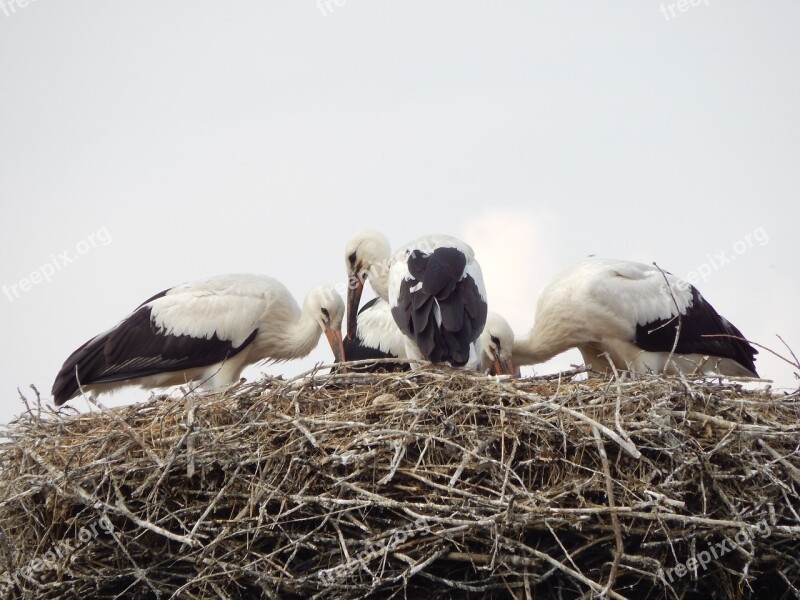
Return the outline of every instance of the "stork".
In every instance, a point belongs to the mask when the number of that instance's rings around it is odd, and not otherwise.
[[[344,312],[344,302],[331,286],[318,286],[310,291],[301,309],[283,284],[267,275],[233,274],[213,277],[176,286],[152,296],[115,326],[89,340],[71,354],[56,377],[52,390],[55,404],[60,405],[79,394],[82,390],[104,392],[128,385],[163,387],[197,381],[206,389],[217,390],[237,380],[245,366],[265,360],[282,361],[305,356],[316,346],[322,331],[326,335],[337,362],[344,357],[341,329]]]
[[[514,334],[507,321],[500,315],[493,312],[488,312],[485,326],[480,336],[478,345],[480,350],[481,370],[492,375],[511,374],[518,374],[514,367],[513,360],[513,354]]]
[[[474,345],[483,328],[487,312],[486,294],[480,267],[470,246],[453,237],[445,235],[433,235],[420,238],[404,246],[392,255],[388,241],[381,233],[371,230],[364,230],[355,235],[346,246],[345,259],[349,278],[347,308],[348,338],[354,338],[357,322],[357,311],[365,279],[369,279],[377,295],[388,302],[394,321],[405,336],[406,356],[411,359],[423,359],[435,363],[446,363],[460,367],[479,360]]]
[[[376,297],[362,306],[358,312],[355,336],[344,340],[344,353],[346,361],[392,358],[406,358],[405,337],[394,321],[388,302],[380,298]],[[356,371],[407,371],[411,366],[407,363],[394,363],[389,362],[352,368]]]
[[[577,348],[591,370],[603,372],[609,367],[606,353],[616,367],[632,371],[758,377],[753,359],[757,353],[736,327],[719,314],[693,285],[654,266],[629,261],[592,258],[569,267],[554,278],[541,293],[536,308],[535,324],[527,336],[516,340],[513,347],[513,363],[518,366],[543,362],[568,349]]]

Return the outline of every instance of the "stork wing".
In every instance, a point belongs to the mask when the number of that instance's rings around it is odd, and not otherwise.
[[[258,332],[258,320],[266,309],[268,298],[251,290],[236,290],[228,286],[200,286],[196,284],[187,284],[160,293],[150,299],[112,329],[89,340],[69,356],[59,372],[53,386],[53,393],[56,404],[61,404],[76,394],[80,385],[112,382],[212,365],[235,355],[252,342]]]
[[[476,262],[467,263],[467,258],[460,250],[450,247],[437,247],[429,255],[418,249],[411,250],[405,263],[399,262],[392,265],[391,270],[401,269],[402,277],[390,274],[390,281],[399,283],[399,288],[392,298],[392,314],[398,326],[404,334],[413,340],[424,357],[432,362],[449,362],[455,366],[463,366],[469,360],[471,344],[478,338],[485,324],[487,309],[480,270]]]
[[[630,263],[617,266],[614,278],[607,278],[602,286],[595,289],[618,314],[628,314],[634,317],[635,332],[633,341],[645,351],[658,352],[670,352],[674,347],[677,354],[699,354],[732,359],[756,374],[754,357],[758,352],[745,340],[740,330],[719,314],[694,286],[675,276],[651,266]],[[678,323],[681,331],[678,336]]]

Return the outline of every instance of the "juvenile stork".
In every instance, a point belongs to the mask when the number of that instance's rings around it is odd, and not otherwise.
[[[518,369],[515,370],[513,359],[514,334],[507,321],[501,315],[489,311],[485,326],[479,338],[478,346],[480,351],[481,370],[492,375],[511,374],[518,374]]]
[[[347,309],[348,339],[355,337],[357,322],[357,311],[365,280],[369,279],[377,295],[388,302],[394,321],[405,336],[406,356],[411,359],[423,359],[435,363],[448,363],[454,366],[476,365],[479,358],[474,345],[485,324],[487,311],[486,294],[480,268],[470,247],[458,239],[444,235],[433,235],[420,238],[406,245],[392,255],[388,241],[380,232],[365,229],[352,238],[346,246],[345,258],[349,279]]]
[[[609,366],[605,352],[617,368],[636,372],[675,373],[758,377],[753,359],[757,353],[736,327],[719,314],[693,285],[654,266],[629,261],[594,258],[573,265],[556,276],[541,293],[536,308],[535,323],[528,336],[514,341],[513,360],[516,366],[541,363],[568,349],[577,348],[588,366],[595,371],[604,372]]]
[[[355,336],[351,338],[344,338],[344,353],[346,361],[353,361],[373,359],[406,358],[405,337],[394,321],[388,302],[381,298],[377,297],[364,304],[358,312]],[[353,367],[354,371],[407,371],[411,366],[407,363],[396,363],[388,362],[384,363],[369,364],[362,367]]]
[[[305,356],[316,346],[321,333],[325,332],[337,362],[343,358],[341,327],[344,314],[344,302],[331,286],[317,286],[308,294],[301,309],[283,284],[268,276],[244,274],[218,276],[179,285],[152,296],[114,327],[89,340],[70,355],[56,377],[52,390],[55,404],[60,405],[79,394],[81,390],[105,392],[127,385],[162,387],[198,381],[205,389],[219,389],[237,380],[245,366],[265,360],[282,361]]]

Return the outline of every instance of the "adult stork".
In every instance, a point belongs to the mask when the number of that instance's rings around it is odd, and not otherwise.
[[[628,261],[593,258],[578,263],[564,270],[547,285],[538,300],[534,325],[528,336],[515,341],[513,349],[514,365],[527,365],[543,362],[568,349],[578,348],[591,370],[603,372],[609,367],[605,352],[617,368],[639,372],[696,373],[720,376],[757,376],[754,360],[757,350],[751,346],[737,328],[718,313],[693,285],[654,266]]]
[[[364,304],[358,312],[356,328],[354,338],[344,338],[344,353],[347,361],[353,361],[373,359],[406,358],[405,337],[394,321],[388,302],[381,298],[377,297]],[[410,364],[398,362],[387,362],[366,365],[362,367],[353,367],[353,371],[406,371],[410,369]]]
[[[349,279],[347,307],[348,338],[354,338],[357,324],[357,311],[365,280],[368,278],[377,295],[388,302],[395,322],[406,338],[405,343],[407,358],[422,359],[435,363],[448,363],[454,366],[462,366],[479,361],[474,345],[484,326],[487,312],[486,294],[480,267],[470,246],[454,237],[443,235],[425,236],[407,244],[392,255],[388,241],[381,233],[371,230],[364,230],[355,235],[346,246],[345,260]]]
[[[245,366],[265,360],[282,361],[305,356],[316,346],[322,331],[326,334],[336,361],[343,358],[341,327],[344,314],[344,302],[331,286],[318,286],[310,291],[301,309],[285,286],[274,278],[260,275],[237,274],[218,276],[179,285],[152,296],[111,329],[89,340],[70,355],[56,377],[52,391],[57,406],[79,394],[82,389],[98,392],[111,391],[126,385],[162,387],[197,381],[206,389],[219,389],[237,380]]]

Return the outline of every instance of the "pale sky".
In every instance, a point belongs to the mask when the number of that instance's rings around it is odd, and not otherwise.
[[[591,254],[651,263],[694,280],[705,297],[750,339],[785,353],[775,333],[800,353],[800,269],[797,258],[800,193],[800,5],[796,1],[702,0],[694,6],[665,2],[520,2],[335,0],[255,3],[192,0],[123,2],[0,0],[0,196],[4,213],[0,225],[0,312],[2,320],[0,423],[22,410],[16,389],[34,384],[47,396],[60,364],[78,345],[114,324],[156,291],[196,278],[230,272],[264,273],[282,280],[299,300],[317,283],[344,283],[344,243],[361,227],[382,229],[395,247],[427,233],[451,233],[472,244],[485,272],[490,308],[505,315],[518,335],[531,328],[537,292],[561,269]],[[756,367],[779,387],[797,387],[792,368],[762,351]],[[295,374],[331,357],[325,339],[308,359],[270,367],[265,372]],[[580,360],[575,351],[536,369],[541,374]]]

